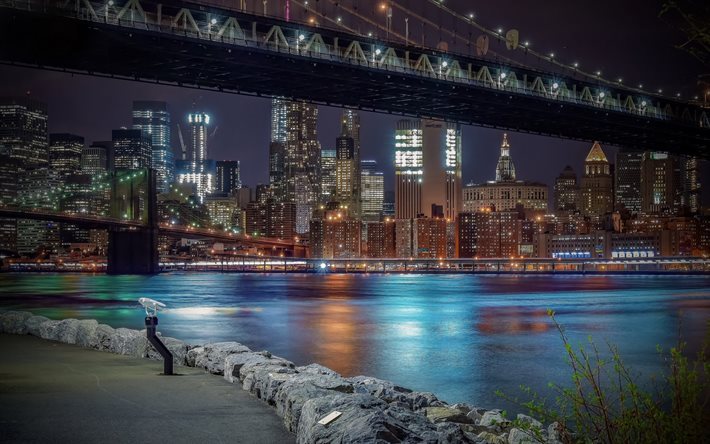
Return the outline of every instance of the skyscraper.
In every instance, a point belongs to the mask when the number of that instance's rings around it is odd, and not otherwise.
[[[619,151],[616,155],[614,183],[615,181],[615,203],[622,206],[627,210],[633,213],[638,213],[641,209],[641,167],[643,156],[643,152],[631,152]]]
[[[101,144],[92,144],[88,147],[83,148],[81,158],[81,170],[83,174],[87,174],[92,176],[105,173],[108,171],[108,155],[106,147]]]
[[[501,148],[501,152],[496,169],[496,182],[514,182],[516,179],[515,167],[510,156],[510,147],[507,136],[507,133],[504,133]]]
[[[323,149],[321,152],[320,177],[321,181],[321,196],[320,200],[322,204],[326,204],[329,202],[336,200],[336,189],[337,185],[336,168],[336,150]]]
[[[112,131],[112,138],[114,154],[114,165],[116,169],[135,169],[150,168],[152,164],[152,157],[151,140],[149,136],[140,130],[132,129],[119,129]]]
[[[577,209],[577,205],[579,198],[579,188],[577,182],[577,177],[572,167],[568,165],[555,180],[554,191],[554,207],[555,211],[573,211]]]
[[[60,176],[64,176],[78,173],[81,167],[81,157],[84,146],[84,138],[76,135],[64,133],[55,133],[49,135],[49,158],[50,168],[57,172]]]
[[[320,145],[317,139],[317,122],[318,110],[316,106],[300,102],[289,101],[284,99],[274,99],[272,103],[271,162],[276,164],[270,166],[271,171],[283,173],[271,174],[274,196],[278,201],[296,203],[296,231],[300,234],[308,232],[311,215],[317,204],[320,196]],[[282,150],[281,157],[275,154]]]
[[[216,162],[216,190],[221,193],[226,194],[232,193],[232,191],[240,189],[242,185],[240,171],[240,161],[231,161],[225,160]]]
[[[361,174],[360,167],[361,153],[360,130],[360,118],[357,111],[349,109],[344,109],[341,117],[342,127],[341,137],[346,137],[352,139],[353,143],[353,178],[352,182],[353,188],[351,195],[353,200],[349,205],[350,213],[356,218],[361,218],[361,204],[359,200],[361,193]]]
[[[422,213],[422,205],[423,159],[421,121],[401,120],[397,122],[395,136],[395,219],[413,219]]]
[[[396,218],[415,218],[420,215],[427,217],[438,216],[432,209],[436,207],[443,210],[442,216],[453,220],[462,207],[461,156],[461,135],[459,126],[441,121],[429,120],[415,121],[403,120],[398,123],[395,139],[396,209]]]
[[[156,179],[156,187],[158,192],[167,192],[169,184],[174,182],[175,167],[174,154],[171,146],[170,117],[166,102],[156,101],[134,101],[132,115],[133,129],[140,129],[150,136],[152,147],[152,167],[155,171]]]
[[[207,158],[208,152],[208,129],[211,119],[208,114],[201,112],[188,113],[188,121],[190,128],[190,150],[187,154],[188,158],[188,164],[187,171],[183,172],[178,175],[178,182],[190,184],[194,185],[197,198],[200,203],[204,202],[205,196],[213,192],[214,186],[214,173]]]
[[[613,182],[609,163],[607,158],[598,142],[595,141],[585,160],[584,166],[585,170],[581,182],[581,196],[580,209],[584,215],[591,216],[601,216],[613,210]]]
[[[18,167],[22,170],[28,170],[48,166],[48,142],[47,119],[47,108],[45,104],[25,97],[20,98],[0,98],[0,145],[8,149],[10,158],[18,160]]]
[[[353,138],[346,135],[347,133],[345,123],[343,120],[343,130],[340,137],[336,138],[336,199],[342,206],[347,208],[349,214],[355,218],[359,218],[359,205],[360,201],[359,190],[359,178],[355,175],[359,173],[359,168],[355,164],[355,143]]]
[[[376,160],[362,160],[361,163],[361,217],[363,221],[379,221],[382,215],[384,202],[384,176],[382,172],[376,171],[377,165]]]
[[[675,206],[680,203],[678,198],[679,191],[678,182],[679,178],[677,172],[678,163],[676,158],[664,152],[646,152],[643,156],[641,167],[641,178],[640,182],[641,196],[641,210],[646,213],[662,213],[670,215],[674,213],[678,208]]]
[[[688,210],[690,214],[696,214],[700,213],[701,201],[700,164],[698,157],[688,156],[681,159],[682,166],[681,175],[682,173],[683,203]]]

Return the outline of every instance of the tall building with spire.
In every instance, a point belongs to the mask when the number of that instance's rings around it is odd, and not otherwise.
[[[480,184],[470,184],[463,189],[463,211],[469,213],[485,211],[511,211],[520,208],[524,210],[539,211],[546,211],[548,207],[548,188],[546,184],[517,180],[514,166],[510,152],[510,145],[507,134],[504,134],[500,148],[501,154],[497,164],[495,174],[496,180]]]
[[[613,211],[613,180],[608,160],[598,141],[594,143],[584,162],[584,174],[582,178],[580,187],[581,191],[580,209],[585,216],[600,216]]]
[[[516,179],[516,174],[514,165],[510,153],[510,145],[509,145],[507,133],[504,133],[500,149],[501,151],[499,159],[496,168],[496,182],[514,182]]]
[[[270,157],[271,185],[274,191],[274,199],[283,202],[294,202],[296,206],[296,231],[299,235],[309,231],[309,221],[320,197],[320,161],[321,149],[317,137],[317,124],[318,110],[317,106],[301,102],[290,101],[281,98],[272,100],[272,112]]]

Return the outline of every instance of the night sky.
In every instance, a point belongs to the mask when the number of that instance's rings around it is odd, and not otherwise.
[[[592,71],[601,70],[607,78],[623,78],[630,86],[642,83],[649,89],[682,94],[685,98],[698,94],[697,76],[708,69],[689,55],[673,46],[683,42],[683,36],[666,21],[658,18],[662,2],[653,0],[599,0],[594,2],[563,0],[548,0],[544,2],[523,2],[514,0],[480,1],[446,0],[449,7],[463,14],[475,12],[478,22],[487,28],[519,29],[522,40],[530,39],[532,48],[545,53],[554,51],[558,60],[570,63],[579,61],[580,67]],[[31,96],[49,104],[49,132],[69,132],[84,136],[87,142],[110,139],[112,129],[131,125],[130,113],[133,100],[162,100],[168,102],[173,120],[173,150],[180,152],[175,123],[183,123],[193,103],[213,116],[216,132],[209,142],[210,158],[242,161],[242,181],[249,186],[268,182],[268,148],[270,136],[270,103],[268,99],[93,77],[4,66],[0,66],[0,96],[16,96],[31,91]],[[510,133],[511,152],[519,179],[538,181],[551,185],[558,174],[569,163],[579,175],[590,144],[518,133]],[[465,126],[463,130],[463,176],[466,183],[493,179],[502,131]],[[400,117],[362,112],[361,117],[362,158],[376,159],[386,175],[386,189],[393,189],[393,144],[395,123]],[[399,0],[400,4],[463,34],[468,34],[470,27],[462,22],[455,23],[425,0]],[[323,148],[333,148],[340,128],[338,121],[340,109],[320,106],[319,137]],[[375,1],[342,0],[342,4],[372,14]],[[319,0],[317,8],[331,16],[338,13],[328,0]],[[395,30],[403,27],[403,14],[395,8],[393,20]],[[505,46],[492,42],[491,49],[508,56]],[[451,50],[467,52],[466,44],[448,44]],[[438,30],[427,29],[426,39],[438,39]],[[603,146],[612,163],[616,148]],[[418,27],[410,20],[411,36],[418,38]],[[281,2],[271,0],[268,7],[276,9]],[[706,205],[710,202],[710,193],[705,192],[703,198]],[[703,178],[709,177],[706,161]],[[518,59],[531,65],[535,60]]]

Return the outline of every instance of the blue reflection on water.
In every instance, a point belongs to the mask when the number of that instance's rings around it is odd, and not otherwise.
[[[583,342],[591,334],[600,345],[607,341],[618,345],[627,363],[640,373],[658,373],[661,368],[655,345],[673,346],[680,329],[691,350],[698,348],[710,315],[710,277],[612,276],[339,275],[174,273],[150,277],[122,276],[0,274],[0,308],[25,309],[54,318],[93,318],[116,327],[142,328],[142,312],[136,298],[146,296],[166,302],[170,310],[161,315],[161,332],[195,343],[236,340],[256,349],[266,349],[299,363],[318,362],[347,375],[366,374],[392,380],[406,387],[434,392],[450,402],[464,401],[487,407],[506,405],[492,394],[497,388],[516,395],[520,383],[544,390],[548,382],[567,382],[564,351],[557,333],[545,312],[550,307],[575,343]]]

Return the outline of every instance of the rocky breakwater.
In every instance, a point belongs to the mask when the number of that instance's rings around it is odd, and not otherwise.
[[[366,376],[344,377],[332,370],[317,364],[301,366],[265,351],[254,351],[238,342],[224,342],[192,346],[180,340],[163,337],[162,339],[173,353],[175,364],[202,368],[242,388],[272,407],[282,419],[287,429],[295,434],[299,444],[314,443],[478,443],[505,444],[560,443],[564,441],[559,427],[554,423],[546,427],[533,418],[521,414],[512,422],[499,410],[488,410],[465,404],[449,405],[431,393],[414,391],[384,380]],[[161,359],[146,339],[144,331],[110,327],[92,320],[54,320],[24,312],[0,312],[0,333],[25,334],[93,349],[137,357]],[[319,422],[333,411],[340,412],[340,416],[326,425]]]

